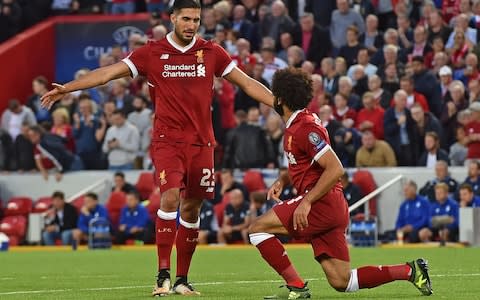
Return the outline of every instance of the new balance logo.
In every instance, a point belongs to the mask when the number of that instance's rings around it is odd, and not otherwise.
[[[208,193],[214,192],[214,187],[208,187],[206,190],[207,194]]]
[[[201,64],[199,65],[197,65],[197,76],[200,77],[204,77],[206,76],[206,72],[205,65]]]
[[[163,54],[159,57],[161,58],[159,59],[166,60],[169,58],[169,54]]]

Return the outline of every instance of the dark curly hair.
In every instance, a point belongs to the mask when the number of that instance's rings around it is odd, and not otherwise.
[[[279,70],[274,74],[272,86],[272,93],[277,98],[281,98],[283,103],[293,112],[294,111],[303,109],[308,106],[312,98],[313,90],[311,77],[300,69],[291,67],[285,69]]]

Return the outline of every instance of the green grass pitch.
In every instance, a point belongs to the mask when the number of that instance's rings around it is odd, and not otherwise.
[[[0,253],[0,299],[149,299],[154,280],[156,268],[156,255],[153,247],[134,250],[114,250],[39,252],[12,252]],[[262,299],[264,295],[276,294],[283,291],[277,287],[283,283],[275,272],[270,269],[253,247],[235,248],[221,247],[198,248],[192,264],[190,279],[202,294],[201,299]],[[452,248],[418,249],[387,249],[377,248],[361,249],[357,248],[351,250],[352,267],[370,264],[390,264],[399,263],[419,257],[424,257],[429,259],[434,293],[431,299],[480,299],[480,250],[473,248],[456,249]],[[354,294],[344,294],[336,292],[328,285],[319,264],[313,259],[311,250],[307,247],[286,248],[292,260],[303,277],[309,280],[314,299],[418,299],[425,298],[408,282],[397,282],[374,289],[361,291]],[[176,299],[181,296],[169,296]]]

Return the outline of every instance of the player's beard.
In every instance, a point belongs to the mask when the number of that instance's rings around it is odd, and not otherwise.
[[[275,97],[274,105],[274,109],[279,115],[283,117],[284,115],[284,110],[282,105],[277,101],[280,101],[276,98]]]
[[[179,40],[181,40],[185,45],[189,45],[192,41],[194,36],[195,36],[195,32],[190,39],[184,36],[182,32],[181,32],[176,29],[178,27],[175,27],[175,34]]]

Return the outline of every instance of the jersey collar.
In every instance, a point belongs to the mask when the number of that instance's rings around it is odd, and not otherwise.
[[[174,41],[172,35],[174,34],[173,30],[172,32],[168,33],[166,37],[168,42],[176,49],[181,52],[184,53],[191,49],[194,45],[196,42],[196,38],[194,35],[194,37],[191,42],[191,43],[186,46],[185,47],[181,46]]]
[[[286,123],[286,128],[289,128],[299,113],[304,111],[306,109],[301,109],[303,110],[298,110],[292,113],[292,114],[289,118]]]

